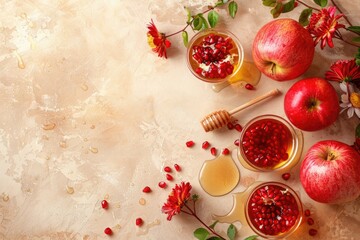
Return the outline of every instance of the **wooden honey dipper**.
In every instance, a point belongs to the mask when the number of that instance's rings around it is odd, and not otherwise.
[[[204,117],[204,118],[201,122],[201,124],[206,132],[212,131],[212,130],[220,128],[226,125],[230,122],[231,118],[231,114],[232,115],[238,112],[259,102],[268,98],[276,95],[280,93],[279,89],[274,89],[248,102],[229,111],[223,110],[216,111]]]

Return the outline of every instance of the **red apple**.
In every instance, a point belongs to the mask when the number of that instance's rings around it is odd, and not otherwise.
[[[307,30],[296,21],[292,19],[278,19],[270,22],[263,26],[258,32],[253,42],[252,53],[253,59],[255,64],[262,73],[271,78],[278,81],[282,81],[294,79],[305,73],[312,63],[315,49],[313,39]]]
[[[359,153],[347,144],[333,140],[325,140],[314,144],[307,152],[300,168],[300,179],[303,187],[309,197],[316,201],[323,203],[342,203],[354,200],[360,196],[360,157]]]
[[[302,130],[307,131],[315,131],[323,129],[329,126],[337,120],[340,109],[337,93],[334,87],[327,81],[321,78],[307,78],[298,81],[289,88],[284,97],[284,108],[286,116],[293,125]]]

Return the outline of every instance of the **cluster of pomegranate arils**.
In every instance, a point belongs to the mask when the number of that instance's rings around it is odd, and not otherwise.
[[[234,47],[232,41],[230,37],[225,38],[221,36],[212,33],[205,37],[200,44],[192,47],[192,56],[199,65],[204,64],[209,67],[205,70],[199,66],[195,70],[196,73],[206,78],[213,79],[220,78],[222,79],[233,73],[234,67],[229,60],[224,61],[230,55],[230,50]]]
[[[264,168],[274,167],[279,163],[288,159],[289,157],[287,152],[291,138],[291,134],[289,130],[281,123],[276,121],[270,120],[261,120],[258,122],[256,122],[248,128],[245,133],[241,143],[243,147],[244,152],[247,158],[250,162],[256,166]]]
[[[250,219],[254,227],[264,234],[269,235],[277,235],[286,232],[294,226],[297,220],[300,213],[298,207],[296,200],[292,194],[286,189],[280,186],[274,185],[267,185],[259,188],[251,195],[248,207],[248,211]]]

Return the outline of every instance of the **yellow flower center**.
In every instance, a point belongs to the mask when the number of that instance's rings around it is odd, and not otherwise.
[[[156,47],[154,43],[153,42],[154,38],[149,34],[147,34],[147,38],[148,44],[152,49]]]
[[[354,93],[351,93],[350,97],[350,101],[353,106],[353,107],[360,108],[360,94],[358,93],[352,92]]]

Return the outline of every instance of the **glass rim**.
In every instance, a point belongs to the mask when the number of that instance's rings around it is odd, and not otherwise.
[[[198,32],[192,37],[188,43],[186,53],[187,65],[191,73],[197,78],[205,82],[212,83],[220,83],[228,81],[231,77],[236,75],[240,69],[244,61],[244,50],[242,44],[241,44],[239,39],[235,35],[235,34],[226,29],[214,28],[207,28],[209,29],[205,29]],[[205,35],[209,34],[210,33],[218,33],[226,35],[230,37],[234,42],[235,43],[238,50],[239,56],[239,61],[238,65],[236,69],[234,69],[233,73],[222,79],[220,78],[212,79],[208,79],[197,74],[190,64],[190,56],[192,47],[195,41],[199,38]]]

